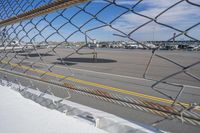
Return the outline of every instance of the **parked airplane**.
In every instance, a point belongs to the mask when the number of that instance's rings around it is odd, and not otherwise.
[[[34,47],[34,45],[30,43],[30,44],[17,41],[18,40],[14,40],[8,43],[5,44],[7,45],[1,45],[0,48],[0,52],[3,51],[18,52],[29,52],[30,50],[34,50],[35,48],[40,49],[42,48],[40,46],[39,48],[36,44]]]

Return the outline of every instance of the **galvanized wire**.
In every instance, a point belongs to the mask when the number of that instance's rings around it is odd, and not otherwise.
[[[163,119],[157,121],[152,123],[153,126],[155,126],[160,122],[165,121],[163,120],[169,119],[171,120],[176,118],[177,119],[182,122],[196,126],[200,126],[200,116],[197,112],[193,112],[190,110],[196,106],[188,106],[187,109],[182,110],[178,110],[172,107],[167,106],[143,100],[133,98],[129,97],[126,97],[99,90],[92,89],[88,88],[84,88],[67,83],[62,84],[58,82],[56,82],[45,80],[40,80],[40,78],[29,76],[24,75],[19,73],[15,73],[4,70],[0,70],[0,73],[5,74],[11,74],[12,76],[16,76],[21,77],[25,79],[31,80],[31,84],[33,80],[39,83],[46,83],[50,85],[62,87],[59,89],[61,89],[67,93],[67,95],[60,99],[56,101],[53,101],[53,104],[57,105],[57,104],[62,102],[64,100],[71,98],[71,94],[69,93],[74,93],[79,94],[90,97],[100,100],[116,104],[133,109],[135,109],[141,111],[146,112],[163,117]],[[37,96],[40,97],[45,96],[45,94],[49,94],[53,96],[55,96],[50,86],[48,86],[48,88],[44,90],[40,89],[36,87],[35,89],[38,90],[40,94]],[[20,81],[15,82],[20,86],[16,88],[21,94],[25,90],[30,89],[29,87],[25,87],[21,85]],[[8,77],[4,75],[4,83],[2,82],[3,85],[11,86],[12,84],[8,81],[10,81]],[[30,86],[33,87],[33,85]]]
[[[133,35],[143,28],[153,23],[171,30],[177,33],[176,35],[169,38],[165,41],[171,41],[181,36],[184,36],[196,42],[200,42],[200,39],[188,33],[191,31],[198,28],[200,22],[193,23],[188,27],[184,29],[181,29],[177,27],[161,21],[163,16],[171,10],[184,3],[193,7],[198,8],[200,7],[199,3],[192,2],[188,0],[177,0],[153,17],[140,13],[138,10],[143,3],[144,5],[145,0],[131,1],[124,1],[129,2],[128,6],[123,4],[123,2],[119,0],[91,0],[87,2],[84,0],[71,0],[67,1],[63,0],[58,0],[54,1],[50,0],[46,0],[36,1],[32,0],[24,1],[26,0],[18,1],[7,0],[5,1],[0,1],[0,31],[2,48],[0,55],[1,69],[24,74],[29,75],[34,73],[36,77],[38,77],[42,80],[54,80],[63,83],[67,82],[67,88],[74,88],[78,93],[90,95],[99,99],[106,96],[105,101],[119,103],[122,98],[117,96],[113,99],[109,92],[103,93],[100,91],[92,90],[87,90],[85,86],[72,82],[66,80],[67,77],[75,76],[74,72],[70,69],[69,63],[64,60],[75,54],[81,55],[93,55],[94,61],[97,59],[97,53],[95,49],[90,49],[91,52],[82,52],[83,49],[94,43],[95,37],[90,34],[97,30],[107,29],[112,30],[114,36],[126,40],[135,42],[147,49],[151,49],[152,53],[144,71],[143,78],[148,79],[148,73],[152,64],[152,60],[156,57],[173,64],[181,69],[180,70],[162,78],[163,79],[149,79],[156,81],[151,87],[151,89],[169,99],[173,101],[171,105],[172,108],[179,107],[179,112],[187,112],[191,113],[193,106],[189,107],[182,104],[179,99],[184,91],[184,84],[175,84],[168,81],[168,79],[172,78],[179,74],[183,73],[190,77],[198,82],[200,81],[200,77],[190,72],[189,70],[200,64],[200,60],[186,66],[179,63],[174,60],[161,55],[157,52],[161,46],[157,46],[153,48],[147,45],[142,41],[139,40]],[[137,26],[130,24],[126,24],[130,27],[134,27],[128,31],[122,28],[116,26],[116,23],[120,21],[126,14],[132,14],[147,20],[147,21]],[[82,36],[83,43],[77,48],[72,47],[72,52],[68,53],[64,57],[59,53],[59,49],[70,43],[72,38],[78,36],[76,35]],[[173,97],[159,89],[159,84],[165,84],[181,88],[175,97]],[[66,74],[59,79],[57,75],[55,80],[48,77],[53,74],[51,72],[57,72],[55,66],[60,64],[64,65]],[[105,15],[105,11],[113,8],[122,10],[108,21],[105,17],[99,17]],[[56,62],[51,65],[44,55],[52,55],[58,58],[60,62]],[[94,5],[99,6],[99,10],[95,13],[91,11],[92,5]],[[83,21],[77,18],[83,15],[87,16],[87,20]],[[52,46],[52,39],[57,37],[61,39],[57,43],[56,40]],[[42,69],[37,74],[35,69],[39,65]],[[36,59],[32,59],[31,54],[35,54],[39,57]],[[182,120],[186,113],[182,116],[172,117]],[[45,47],[47,49],[45,52],[41,53],[41,47]],[[130,96],[128,96],[123,99],[127,103]],[[164,118],[171,119],[170,115],[165,115]],[[52,89],[48,89],[41,96],[50,91]],[[57,24],[57,21],[61,21],[62,18],[62,24]],[[136,101],[133,106],[138,106]],[[121,103],[128,106],[130,104]],[[146,105],[144,110],[148,110],[147,108]],[[18,80],[19,86],[21,86],[20,82]],[[24,56],[20,55],[24,52]],[[90,24],[94,22],[97,24]],[[9,80],[6,81],[10,84]],[[62,32],[68,30],[68,32]],[[28,65],[23,65],[28,63]]]

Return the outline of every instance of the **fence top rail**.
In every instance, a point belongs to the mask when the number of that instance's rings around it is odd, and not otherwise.
[[[52,12],[60,9],[66,8],[75,4],[83,3],[84,2],[89,1],[87,0],[58,0],[54,1],[50,3],[39,7],[26,12],[20,14],[4,20],[0,21],[0,27],[5,26],[16,23],[20,21],[22,21],[36,17]]]

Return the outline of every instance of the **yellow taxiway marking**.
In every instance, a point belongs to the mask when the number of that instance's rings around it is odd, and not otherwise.
[[[41,74],[43,74],[45,73],[46,75],[62,79],[67,79],[65,80],[72,81],[77,83],[81,83],[82,84],[91,86],[96,87],[103,89],[109,90],[121,93],[130,95],[142,98],[149,99],[155,101],[161,102],[163,103],[172,104],[173,102],[174,101],[163,98],[153,96],[140,93],[132,91],[130,91],[118,88],[105,85],[104,85],[97,83],[87,81],[75,78],[76,77],[67,77],[63,75],[58,74],[51,72],[49,72],[42,70],[37,69],[22,65],[15,64],[13,63],[9,63],[5,61],[1,61],[2,63],[11,65],[11,66],[27,70]],[[180,102],[182,103],[179,103],[186,107],[189,107],[189,104],[187,103]],[[198,110],[200,110],[200,107],[195,108]],[[177,105],[180,105],[176,103],[174,103]]]

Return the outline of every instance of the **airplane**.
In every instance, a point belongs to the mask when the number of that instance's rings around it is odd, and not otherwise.
[[[36,45],[31,44],[33,43],[28,43],[20,42],[16,40],[12,40],[14,41],[9,42],[9,45],[8,43],[4,43],[4,45],[0,45],[0,52],[4,51],[5,52],[14,52],[12,53],[17,52],[29,52],[35,49],[41,49],[44,47],[39,47]]]

